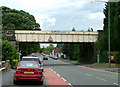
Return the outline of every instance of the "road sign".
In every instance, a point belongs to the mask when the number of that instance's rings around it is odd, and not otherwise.
[[[50,42],[54,41],[53,40],[51,36],[50,36],[48,40]]]

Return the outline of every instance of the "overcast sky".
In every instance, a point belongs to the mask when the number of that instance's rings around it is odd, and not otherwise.
[[[78,31],[82,30],[87,31],[89,27],[90,28],[93,28],[95,32],[97,30],[102,30],[103,28],[103,19],[104,17],[103,10],[105,6],[105,3],[99,2],[95,2],[98,0],[0,0],[0,6],[6,6],[12,8],[12,9],[23,10],[27,12],[28,12],[34,16],[38,24],[39,23],[40,25],[42,30],[60,30],[71,31],[73,27]],[[104,0],[99,0],[102,1]]]

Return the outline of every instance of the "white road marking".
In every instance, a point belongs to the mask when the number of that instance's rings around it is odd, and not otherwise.
[[[100,79],[106,82],[108,80],[102,79]]]
[[[96,79],[102,80],[106,82],[108,80],[103,79],[99,77],[96,77]]]
[[[120,84],[115,83],[112,84],[120,86],[118,85]]]
[[[86,75],[91,76],[93,75],[86,73]]]
[[[118,74],[118,72],[117,72],[109,72],[107,73]]]

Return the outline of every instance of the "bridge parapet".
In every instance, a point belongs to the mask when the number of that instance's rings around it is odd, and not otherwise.
[[[86,43],[90,43],[94,42],[98,40],[98,32],[93,32],[77,31],[48,31],[32,30],[15,30],[15,33],[16,41],[21,42],[57,42],[55,43],[62,42],[64,43],[69,42],[73,42]]]
[[[22,35],[22,33],[27,34],[31,33],[40,34],[93,34],[98,35],[98,32],[94,32],[80,31],[46,31],[32,30],[15,30],[16,35],[17,34],[21,33]]]

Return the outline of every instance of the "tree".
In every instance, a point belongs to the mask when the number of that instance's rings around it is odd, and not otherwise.
[[[72,31],[75,31],[75,28],[73,28]]]
[[[10,44],[7,40],[3,40],[5,41],[2,41],[2,59],[3,61],[7,60],[11,60],[10,61],[15,58],[16,54],[15,56],[16,52],[16,50],[12,47],[11,42]]]
[[[2,59],[2,40],[0,38],[0,62]]]
[[[43,47],[41,50],[41,52],[45,52],[50,53],[52,52],[54,48],[53,44],[50,44],[47,48]]]
[[[3,14],[2,18],[3,30],[6,29],[12,29],[10,28],[15,29],[40,29],[40,25],[37,23],[36,22],[36,21],[33,15],[31,15],[28,13],[22,10],[18,11],[20,10],[11,9],[7,7],[3,6],[2,7],[2,14]]]
[[[28,29],[32,30],[37,29],[41,30],[40,27],[41,26],[37,23],[36,22],[36,21],[33,15],[31,15],[28,13],[22,10],[18,11],[20,10],[11,9],[7,7],[3,6],[2,7],[2,26],[3,24],[2,28],[3,36],[4,38],[4,33],[5,29],[16,29],[20,30],[18,29],[28,30]],[[35,52],[39,50],[40,48],[39,43],[31,43],[33,44],[29,43],[20,43],[20,50],[24,51],[22,53],[25,55],[27,55],[31,53],[31,52]]]
[[[119,17],[120,13],[120,2],[109,2],[110,6],[110,14],[108,14],[108,3],[105,4],[105,8],[103,12],[104,12],[105,16],[104,21],[103,33],[99,40],[99,42],[98,40],[95,44],[95,48],[97,51],[95,52],[98,52],[98,50],[102,53],[100,54],[105,56],[107,55],[108,57],[108,31],[109,33],[108,26],[108,20],[109,20],[108,16],[110,15],[110,37],[111,43],[110,41],[111,47],[111,52],[118,52],[120,51],[120,47],[119,43],[120,45],[120,39],[119,41],[120,33],[119,35],[120,31],[120,15]]]

